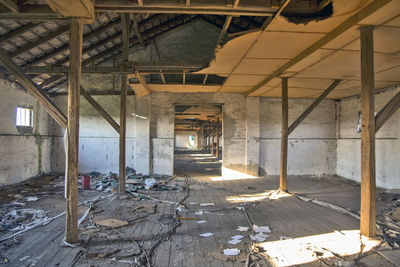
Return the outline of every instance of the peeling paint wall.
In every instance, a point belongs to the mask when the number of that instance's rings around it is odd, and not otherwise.
[[[361,134],[357,132],[358,120],[358,115],[361,109],[359,97],[351,97],[340,101],[338,128],[337,157],[337,174],[344,177],[360,182],[361,176]],[[397,110],[379,131],[376,135],[376,182],[377,186],[388,188],[400,188],[400,170],[399,166],[400,158],[400,110]],[[376,94],[375,99],[375,109],[378,113],[396,93],[400,91],[399,86]]]
[[[323,100],[316,108],[289,136],[288,151],[288,174],[293,175],[311,175],[336,174],[336,131],[335,108],[335,102],[331,100]],[[264,170],[267,175],[278,175],[280,171],[281,135],[281,99],[261,98],[260,103],[260,167]],[[311,99],[289,99],[289,125],[314,101]]]
[[[0,98],[2,101],[0,107],[0,146],[1,150],[0,165],[0,185],[4,185],[17,183],[40,174],[51,172],[51,160],[52,138],[51,129],[55,123],[49,116],[40,104],[29,94],[22,89],[17,84],[1,79],[0,80]],[[20,133],[15,125],[16,113],[17,106],[25,106],[33,109],[33,128],[31,133]]]

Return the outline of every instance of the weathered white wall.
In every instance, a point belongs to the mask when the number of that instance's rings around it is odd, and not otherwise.
[[[20,88],[17,84],[1,79],[0,80],[0,100],[1,98],[0,110],[0,185],[16,183],[43,173],[51,173],[51,154],[52,142],[51,129],[54,122],[47,114],[41,105],[29,94]],[[18,105],[23,105],[33,108],[33,130],[32,134],[23,134],[18,131],[15,125],[16,109]]]
[[[335,102],[331,100],[324,100],[316,108],[289,136],[288,153],[288,174],[293,175],[312,175],[335,174],[336,170],[336,132],[335,109]],[[280,170],[281,120],[281,99],[261,98],[260,103],[260,166],[267,175],[278,175]],[[289,99],[289,125],[311,104],[313,100],[309,99]]]
[[[178,148],[189,148],[189,136],[195,136],[194,143],[194,148],[197,148],[198,146],[198,135],[197,131],[175,131],[175,147]]]
[[[360,97],[351,97],[340,101],[340,107],[338,110],[338,130],[337,153],[337,174],[356,181],[360,181],[361,175],[361,139],[360,141],[361,134],[357,132],[358,118],[358,114],[360,110]],[[398,110],[385,124],[376,135],[376,182],[377,186],[388,188],[400,188],[400,170],[399,166],[400,158],[400,143],[399,139],[400,135],[400,110]],[[375,109],[377,113],[400,89],[400,88],[393,88],[377,94],[375,100]]]
[[[101,173],[119,172],[119,135],[103,117],[81,96],[80,118],[79,159],[79,172],[84,173],[93,171],[97,171]],[[127,96],[127,118],[126,141],[126,166],[133,168],[139,173],[149,174],[149,124],[150,120],[149,115],[150,101],[150,97],[143,97],[136,101],[136,96]],[[92,96],[119,125],[120,108],[120,96]],[[65,156],[64,149],[63,132],[59,131],[58,138],[54,141],[53,159],[53,170],[56,172],[63,172],[65,167]],[[66,112],[67,96],[58,96],[56,102],[59,107]],[[141,116],[137,118],[134,114]]]
[[[225,93],[184,93],[180,94],[166,93],[152,93],[151,124],[152,163],[152,169],[154,173],[173,174],[174,125],[174,104],[194,104],[211,103],[223,105],[223,118],[222,125],[223,129],[222,140],[223,144],[222,163],[224,168],[242,172],[246,172],[246,148],[247,144],[246,137],[246,98],[243,94]]]

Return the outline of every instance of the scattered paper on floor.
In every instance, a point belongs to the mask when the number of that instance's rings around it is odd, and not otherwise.
[[[249,227],[237,226],[239,227],[235,230],[242,232],[245,232],[249,230]]]
[[[228,243],[234,245],[235,245],[242,242],[242,240],[238,239],[231,239],[233,240],[229,240]]]
[[[213,236],[213,233],[204,233],[199,235],[202,237],[208,237]]]
[[[199,224],[205,223],[208,221],[202,220],[195,222]]]
[[[253,227],[253,231],[259,233],[271,233],[271,231],[269,227],[267,226],[258,226],[254,224]]]
[[[215,204],[213,203],[201,203],[200,206],[215,206]]]
[[[259,233],[255,235],[250,235],[250,238],[254,241],[260,242],[264,242],[269,236],[269,235],[261,233]]]
[[[236,256],[240,254],[240,250],[235,248],[231,249],[224,249],[224,254],[228,256]]]

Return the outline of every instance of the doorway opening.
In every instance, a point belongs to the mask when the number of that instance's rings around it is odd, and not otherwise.
[[[222,157],[222,105],[218,104],[197,104],[193,105],[175,105],[175,122],[174,169],[175,173],[184,172],[208,174],[209,175],[221,175]]]

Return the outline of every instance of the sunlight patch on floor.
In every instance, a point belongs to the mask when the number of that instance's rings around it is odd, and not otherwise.
[[[335,257],[335,255],[346,256],[358,254],[362,245],[364,245],[363,252],[367,252],[380,243],[380,240],[367,238],[363,236],[361,238],[359,230],[345,230],[343,231],[336,231],[332,233],[328,233],[297,238],[259,243],[257,246],[263,250],[262,254],[268,258],[272,262],[274,266],[291,266],[300,264],[304,264],[316,261],[320,258],[324,259],[325,258]]]
[[[232,203],[252,202],[261,201],[267,199],[279,199],[285,197],[289,197],[293,196],[285,192],[278,190],[270,190],[261,193],[243,194],[234,196],[230,196],[226,197],[226,200]]]
[[[245,179],[258,179],[259,177],[245,173],[234,170],[224,167],[222,167],[222,176],[211,177],[210,179],[215,182],[222,181],[242,180]]]

